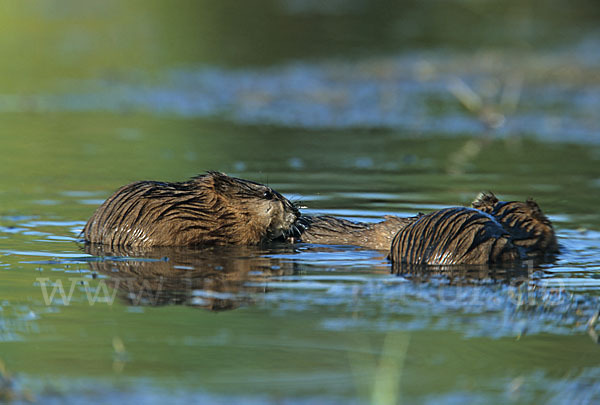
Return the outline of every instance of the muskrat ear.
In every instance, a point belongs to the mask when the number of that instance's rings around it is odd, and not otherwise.
[[[212,181],[215,191],[223,193],[230,189],[233,183],[232,178],[228,176],[224,173],[215,171],[209,171],[207,175]]]
[[[490,191],[486,192],[481,192],[472,203],[472,208],[480,209],[486,207],[492,207],[499,202],[498,198]]]
[[[205,176],[209,176],[213,178],[213,179],[224,178],[228,178],[230,177],[226,174],[222,172],[216,171],[207,171],[207,175]]]
[[[531,198],[528,198],[526,202],[527,206],[532,210],[532,213],[531,213],[533,217],[541,220],[545,219],[545,217],[541,209],[537,203]]]
[[[200,184],[204,187],[212,188],[215,192],[220,193],[226,192],[229,188],[232,183],[232,178],[228,176],[224,173],[216,171],[207,171],[207,173],[203,175],[198,176],[192,179],[197,183]]]

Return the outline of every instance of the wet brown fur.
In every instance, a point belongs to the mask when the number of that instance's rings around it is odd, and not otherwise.
[[[521,257],[520,250],[511,241],[511,237],[493,217],[478,210],[469,208],[459,207],[444,209],[422,216],[398,232],[392,242],[390,257],[393,265],[407,264],[412,265],[480,265],[518,261]]]
[[[491,215],[510,233],[514,244],[523,248],[526,254],[530,256],[541,256],[558,252],[558,245],[555,233],[551,222],[544,214],[536,202],[530,199],[525,202],[513,201],[508,202],[500,201],[492,192],[481,193],[472,204],[473,207]]]
[[[417,217],[412,217],[404,218],[393,216],[386,216],[384,221],[376,223],[365,223],[355,222],[330,216],[301,216],[295,225],[300,234],[296,241],[317,244],[352,245],[364,247],[371,249],[389,251],[393,237],[398,231],[416,220]]]
[[[210,172],[187,181],[172,183],[149,181],[136,182],[122,187],[99,207],[87,223],[83,231],[85,241],[113,246],[135,246],[139,247],[166,246],[216,245],[221,244],[254,245],[287,235],[300,213],[286,198],[265,185],[228,176],[218,172]]]

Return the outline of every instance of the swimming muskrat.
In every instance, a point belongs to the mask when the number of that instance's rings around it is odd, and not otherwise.
[[[388,252],[392,263],[440,265],[469,264],[485,264],[517,261],[522,258],[521,249],[513,244],[511,236],[494,217],[476,209],[461,207],[454,207],[412,217],[401,217],[387,216],[384,221],[377,223],[368,223],[354,222],[329,216],[301,216],[294,226],[301,233],[297,241],[322,244],[349,244]]]
[[[166,182],[144,181],[133,183],[120,188],[100,206],[86,224],[82,234],[86,241],[114,246],[135,246],[139,247],[162,246],[181,246],[227,244],[254,245],[287,235],[299,214],[297,208],[283,196],[265,185],[229,176],[223,173],[211,171],[187,181],[170,183]]]
[[[295,241],[317,244],[329,244],[352,245],[364,247],[371,249],[389,251],[392,239],[400,229],[415,221],[419,217],[407,217],[385,216],[385,220],[377,223],[355,222],[330,216],[301,216],[294,225],[297,232]]]
[[[558,253],[558,245],[556,237],[551,221],[545,216],[537,203],[531,199],[524,202],[516,201],[499,201],[497,197],[491,192],[481,193],[472,204],[473,207],[491,215],[509,232],[512,237],[512,242],[523,249],[528,256],[541,256]]]
[[[462,207],[443,210],[426,215],[420,214],[414,217],[402,217],[386,216],[384,221],[377,223],[366,223],[354,222],[329,216],[302,216],[296,222],[295,229],[300,235],[294,235],[296,241],[323,244],[350,244],[377,250],[388,250],[392,261],[413,264],[483,264],[515,261],[521,259],[555,253],[557,249],[556,238],[550,221],[545,217],[537,204],[531,200],[524,202],[501,202],[491,193],[482,193],[472,204],[477,210]],[[467,244],[470,239],[473,243]]]
[[[513,244],[511,235],[490,215],[476,209],[461,207],[456,207],[439,210],[422,216],[399,231],[392,241],[390,256],[393,265],[403,264],[420,265],[446,265],[469,264],[479,265],[497,263],[516,262],[522,258],[521,250]]]

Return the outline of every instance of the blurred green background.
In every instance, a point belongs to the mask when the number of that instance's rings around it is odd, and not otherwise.
[[[325,58],[355,58],[427,49],[452,52],[488,49],[522,49],[531,53],[577,43],[596,31],[600,10],[594,0],[561,1],[509,0],[451,0],[401,1],[387,0],[369,1],[261,0],[246,2],[231,0],[122,1],[108,0],[103,2],[83,1],[42,1],[4,2],[0,19],[2,63],[0,68],[2,88],[9,92],[38,91],[62,79],[112,76],[138,69],[157,71],[178,65],[201,64],[238,67],[271,65],[288,61]]]

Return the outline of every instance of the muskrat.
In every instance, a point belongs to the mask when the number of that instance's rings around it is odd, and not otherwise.
[[[476,209],[460,207],[439,210],[420,217],[397,233],[392,242],[390,257],[392,264],[431,265],[484,264],[514,262],[522,258],[520,249],[512,243],[512,237],[492,216]]]
[[[452,209],[455,215],[445,216],[451,212],[445,210],[443,215],[438,212],[430,214],[417,225],[416,223],[423,215],[403,218],[392,216],[386,216],[384,221],[377,223],[366,223],[354,222],[329,216],[300,216],[294,227],[298,234],[294,235],[297,241],[322,244],[351,244],[377,250],[389,250],[393,238],[410,225],[414,224],[413,228],[407,229],[392,248],[390,257],[395,260],[402,257],[402,262],[414,264],[478,264],[513,261],[522,258],[556,252],[558,248],[551,222],[545,217],[537,204],[532,199],[525,202],[501,202],[491,193],[482,193],[472,204],[478,210],[458,208]],[[463,246],[469,236],[470,231],[488,240],[478,240],[468,247]],[[439,240],[445,241],[443,245],[437,246]],[[449,221],[458,221],[451,225]],[[426,231],[426,226],[433,227]]]
[[[300,234],[295,241],[323,244],[340,244],[353,245],[390,252],[389,256],[393,263],[441,265],[458,264],[485,264],[518,261],[521,257],[520,247],[513,245],[511,235],[491,216],[481,211],[469,208],[457,207],[411,217],[386,216],[384,221],[375,223],[354,222],[329,216],[301,216],[294,226]]]
[[[384,216],[385,220],[377,223],[355,222],[343,219],[325,215],[326,216],[301,216],[295,224],[295,231],[299,232],[295,236],[295,241],[317,244],[329,244],[354,245],[376,250],[382,250],[389,251],[392,239],[400,229],[415,221],[419,217],[409,217],[405,218],[393,216]]]
[[[523,249],[528,256],[541,256],[558,252],[558,245],[555,233],[551,222],[543,213],[540,207],[534,200],[530,199],[524,202],[516,201],[499,201],[497,197],[491,192],[481,193],[472,204],[473,207],[489,214],[493,216],[512,237],[512,242]]]
[[[141,181],[121,187],[99,207],[84,227],[83,236],[86,241],[114,246],[136,246],[140,247],[167,246],[215,245],[222,244],[254,245],[287,236],[299,214],[297,208],[283,196],[265,185],[229,176],[223,173],[211,171],[184,182],[170,182]]]

